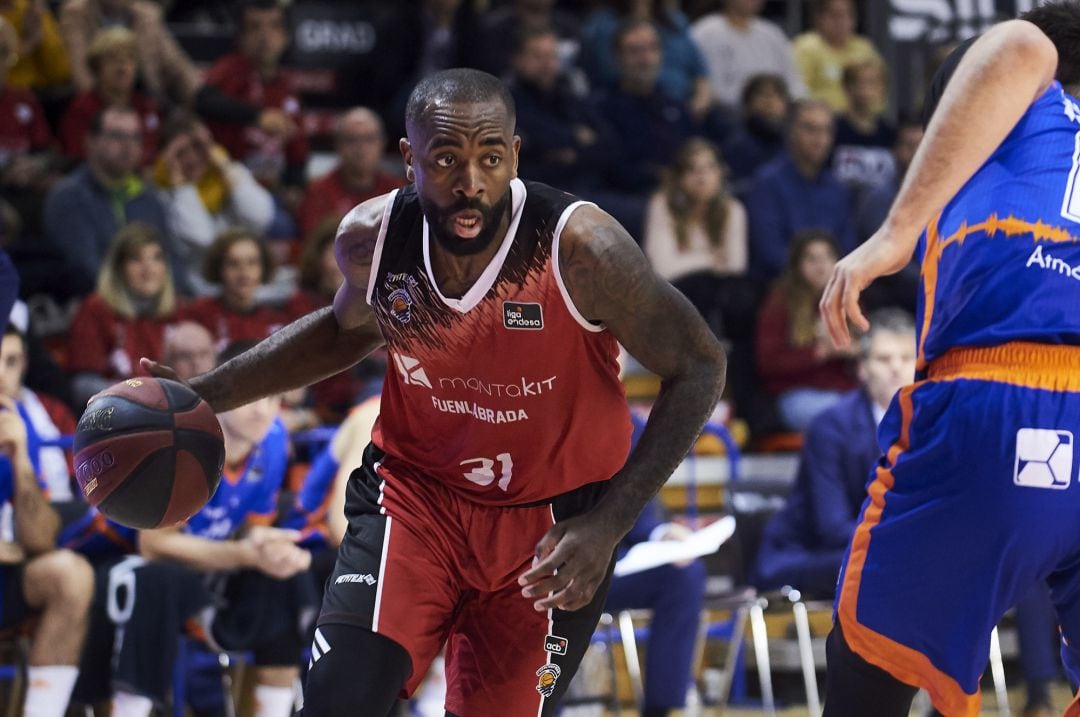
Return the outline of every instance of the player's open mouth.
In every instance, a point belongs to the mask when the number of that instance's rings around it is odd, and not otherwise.
[[[466,239],[471,239],[478,236],[483,227],[483,217],[481,213],[474,210],[468,210],[454,215],[452,224],[454,232],[459,238]]]

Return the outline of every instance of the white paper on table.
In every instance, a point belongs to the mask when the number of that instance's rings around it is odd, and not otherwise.
[[[617,562],[614,569],[614,576],[628,575],[672,563],[689,560],[714,553],[725,542],[733,536],[735,529],[735,519],[731,516],[726,516],[704,528],[690,534],[687,538],[680,540],[645,541],[632,546],[624,557]]]

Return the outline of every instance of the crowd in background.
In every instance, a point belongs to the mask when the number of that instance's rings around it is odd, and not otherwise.
[[[465,0],[418,0],[403,4],[399,41],[385,44],[374,71],[336,79],[339,96],[372,98],[368,106],[314,107],[287,62],[296,5],[267,0],[162,3],[146,0],[0,0],[0,246],[13,259],[22,287],[0,354],[0,394],[17,402],[31,441],[48,442],[71,432],[87,398],[118,380],[141,375],[140,356],[163,362],[189,377],[331,301],[342,278],[332,250],[337,224],[354,205],[407,183],[396,149],[405,97],[417,79],[450,66],[474,66],[504,78],[516,102],[521,178],[550,184],[597,203],[629,229],[654,267],[698,308],[730,354],[726,402],[756,443],[775,433],[801,433],[868,379],[856,365],[869,360],[865,342],[837,350],[827,339],[816,306],[835,262],[880,226],[922,136],[922,122],[887,107],[889,69],[860,28],[856,0],[813,1],[804,33],[789,37],[763,13],[764,0],[697,1],[690,17],[676,0],[607,0],[584,6],[552,0],[510,0],[481,7]],[[316,548],[337,543],[327,522],[336,468],[349,462],[339,444],[327,453],[308,451],[304,430],[341,423],[365,399],[377,392],[385,362],[377,356],[355,369],[241,415],[225,416],[228,485],[236,487],[256,462],[274,488],[233,515],[190,528],[199,545],[154,538],[140,546],[144,556],[170,558],[197,572],[240,568],[277,578],[330,570]],[[136,550],[136,539],[92,512],[78,512],[60,531],[59,542],[100,566]],[[171,663],[149,675],[122,659],[114,666],[135,691],[114,695],[114,715],[142,714],[163,698]],[[53,502],[73,502],[70,455],[55,446],[33,451],[37,479]],[[865,307],[914,313],[919,271],[914,264],[866,292]],[[231,49],[195,62],[168,23],[233,29]],[[294,673],[274,662],[274,646],[246,644],[272,659],[259,674],[262,703],[280,706]],[[277,534],[259,531],[276,517],[315,545],[314,561],[275,547]],[[225,537],[237,538],[235,552],[219,554],[207,546]],[[285,487],[298,495],[279,516],[275,500]],[[84,701],[103,698],[92,689],[111,682],[76,689]],[[838,551],[847,542],[838,529],[827,548]],[[893,313],[894,334],[914,331]],[[291,480],[289,462],[312,466]],[[832,557],[815,581],[829,585]],[[312,604],[290,593],[289,610]],[[864,423],[876,425],[878,405]]]

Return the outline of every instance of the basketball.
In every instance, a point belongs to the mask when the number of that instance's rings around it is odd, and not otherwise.
[[[167,527],[185,520],[201,509],[215,492],[220,480],[225,456],[222,429],[210,406],[186,385],[170,380],[142,377],[117,383],[93,398],[78,423],[74,441],[76,480],[85,498],[105,515],[121,524],[138,529]]]

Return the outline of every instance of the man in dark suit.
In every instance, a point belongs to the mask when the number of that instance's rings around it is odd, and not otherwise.
[[[836,405],[817,416],[806,433],[796,481],[783,508],[766,525],[753,579],[757,588],[773,589],[788,585],[798,587],[804,594],[832,599],[839,568],[865,498],[870,469],[882,454],[876,439],[877,426],[895,392],[913,378],[915,366],[915,326],[910,316],[898,310],[883,310],[874,315],[869,332],[864,336],[858,369],[860,387],[844,395]]]

